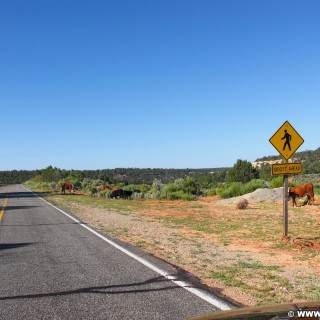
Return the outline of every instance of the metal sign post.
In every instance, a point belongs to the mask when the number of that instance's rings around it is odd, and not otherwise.
[[[301,164],[296,162],[293,166],[288,166],[288,160],[300,146],[304,141],[302,137],[299,134],[291,125],[287,120],[275,133],[269,140],[270,142],[277,150],[282,156],[285,159],[283,164],[272,167],[272,174],[283,174],[283,237],[288,237],[288,174],[296,174],[301,173]]]
[[[284,237],[288,237],[288,175],[284,175],[283,178],[283,235]]]

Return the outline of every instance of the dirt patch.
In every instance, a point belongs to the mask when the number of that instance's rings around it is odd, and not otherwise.
[[[79,203],[76,196],[70,198],[55,196],[49,197],[58,204],[66,206],[81,219],[101,232],[133,244],[192,273],[201,279],[208,286],[221,290],[223,294],[244,305],[252,305],[303,301],[320,299],[319,288],[320,260],[319,256],[320,240],[318,233],[320,222],[320,205],[289,208],[289,239],[282,240],[282,188],[275,190],[261,189],[243,197],[249,201],[248,209],[238,210],[235,205],[241,197],[226,201],[215,196],[202,198],[196,201],[166,201],[148,200],[115,201],[102,199],[93,204]],[[121,205],[122,201],[126,205],[125,210],[113,210],[114,204]]]

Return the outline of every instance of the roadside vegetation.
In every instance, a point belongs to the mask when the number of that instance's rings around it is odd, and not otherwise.
[[[105,189],[108,185],[132,192],[132,199],[187,200],[197,200],[199,197],[216,195],[224,199],[243,195],[254,191],[260,188],[277,188],[283,186],[283,180],[282,176],[271,176],[271,168],[267,176],[265,168],[255,169],[250,162],[243,160],[237,160],[233,167],[228,170],[206,172],[200,177],[188,176],[181,178],[172,179],[172,181],[165,183],[160,179],[155,179],[149,184],[143,182],[134,184],[125,176],[109,176],[101,173],[92,178],[87,177],[85,172],[73,170],[69,171],[63,170],[50,166],[43,170],[39,171],[37,175],[28,181],[27,185],[32,188],[39,189],[45,189],[52,192],[60,192],[62,183],[71,183],[83,194],[99,198],[110,199],[111,190]],[[314,183],[316,195],[320,191],[319,183]],[[312,179],[320,182],[320,175],[314,174]],[[291,180],[290,185],[294,185],[298,182]]]

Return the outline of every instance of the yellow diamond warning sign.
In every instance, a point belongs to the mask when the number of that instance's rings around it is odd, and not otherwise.
[[[284,159],[288,160],[295,152],[301,145],[304,141],[302,137],[299,134],[291,125],[287,120],[276,132],[269,140],[270,142],[278,151],[283,157]]]

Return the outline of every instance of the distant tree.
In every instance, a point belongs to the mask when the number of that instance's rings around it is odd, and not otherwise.
[[[111,179],[105,174],[97,174],[95,177],[95,179],[101,180],[107,183],[111,183]]]
[[[0,185],[22,183],[30,179],[35,177],[36,175],[40,173],[40,172],[33,170],[35,171],[22,170],[16,171],[18,170],[14,170],[10,171],[0,171]]]
[[[44,169],[41,171],[41,175],[42,181],[46,182],[50,182],[54,181],[54,168],[52,166],[48,166],[48,167]]]
[[[242,160],[238,159],[236,163],[228,172],[227,177],[227,181],[230,183],[235,182],[239,182],[246,183],[253,179],[258,179],[259,177],[259,172],[252,166],[251,162],[250,162],[246,160]]]
[[[62,179],[67,176],[68,173],[64,170],[58,169],[60,168],[52,167],[51,165],[46,168],[42,170],[41,171],[40,175],[43,182],[56,182]]]
[[[83,171],[76,170],[72,170],[68,172],[69,174],[63,178],[64,182],[68,182],[78,186],[80,186],[85,177],[85,175]]]
[[[267,164],[262,165],[258,170],[259,174],[259,178],[266,181],[270,181],[273,177],[271,171],[271,165],[267,163]]]

